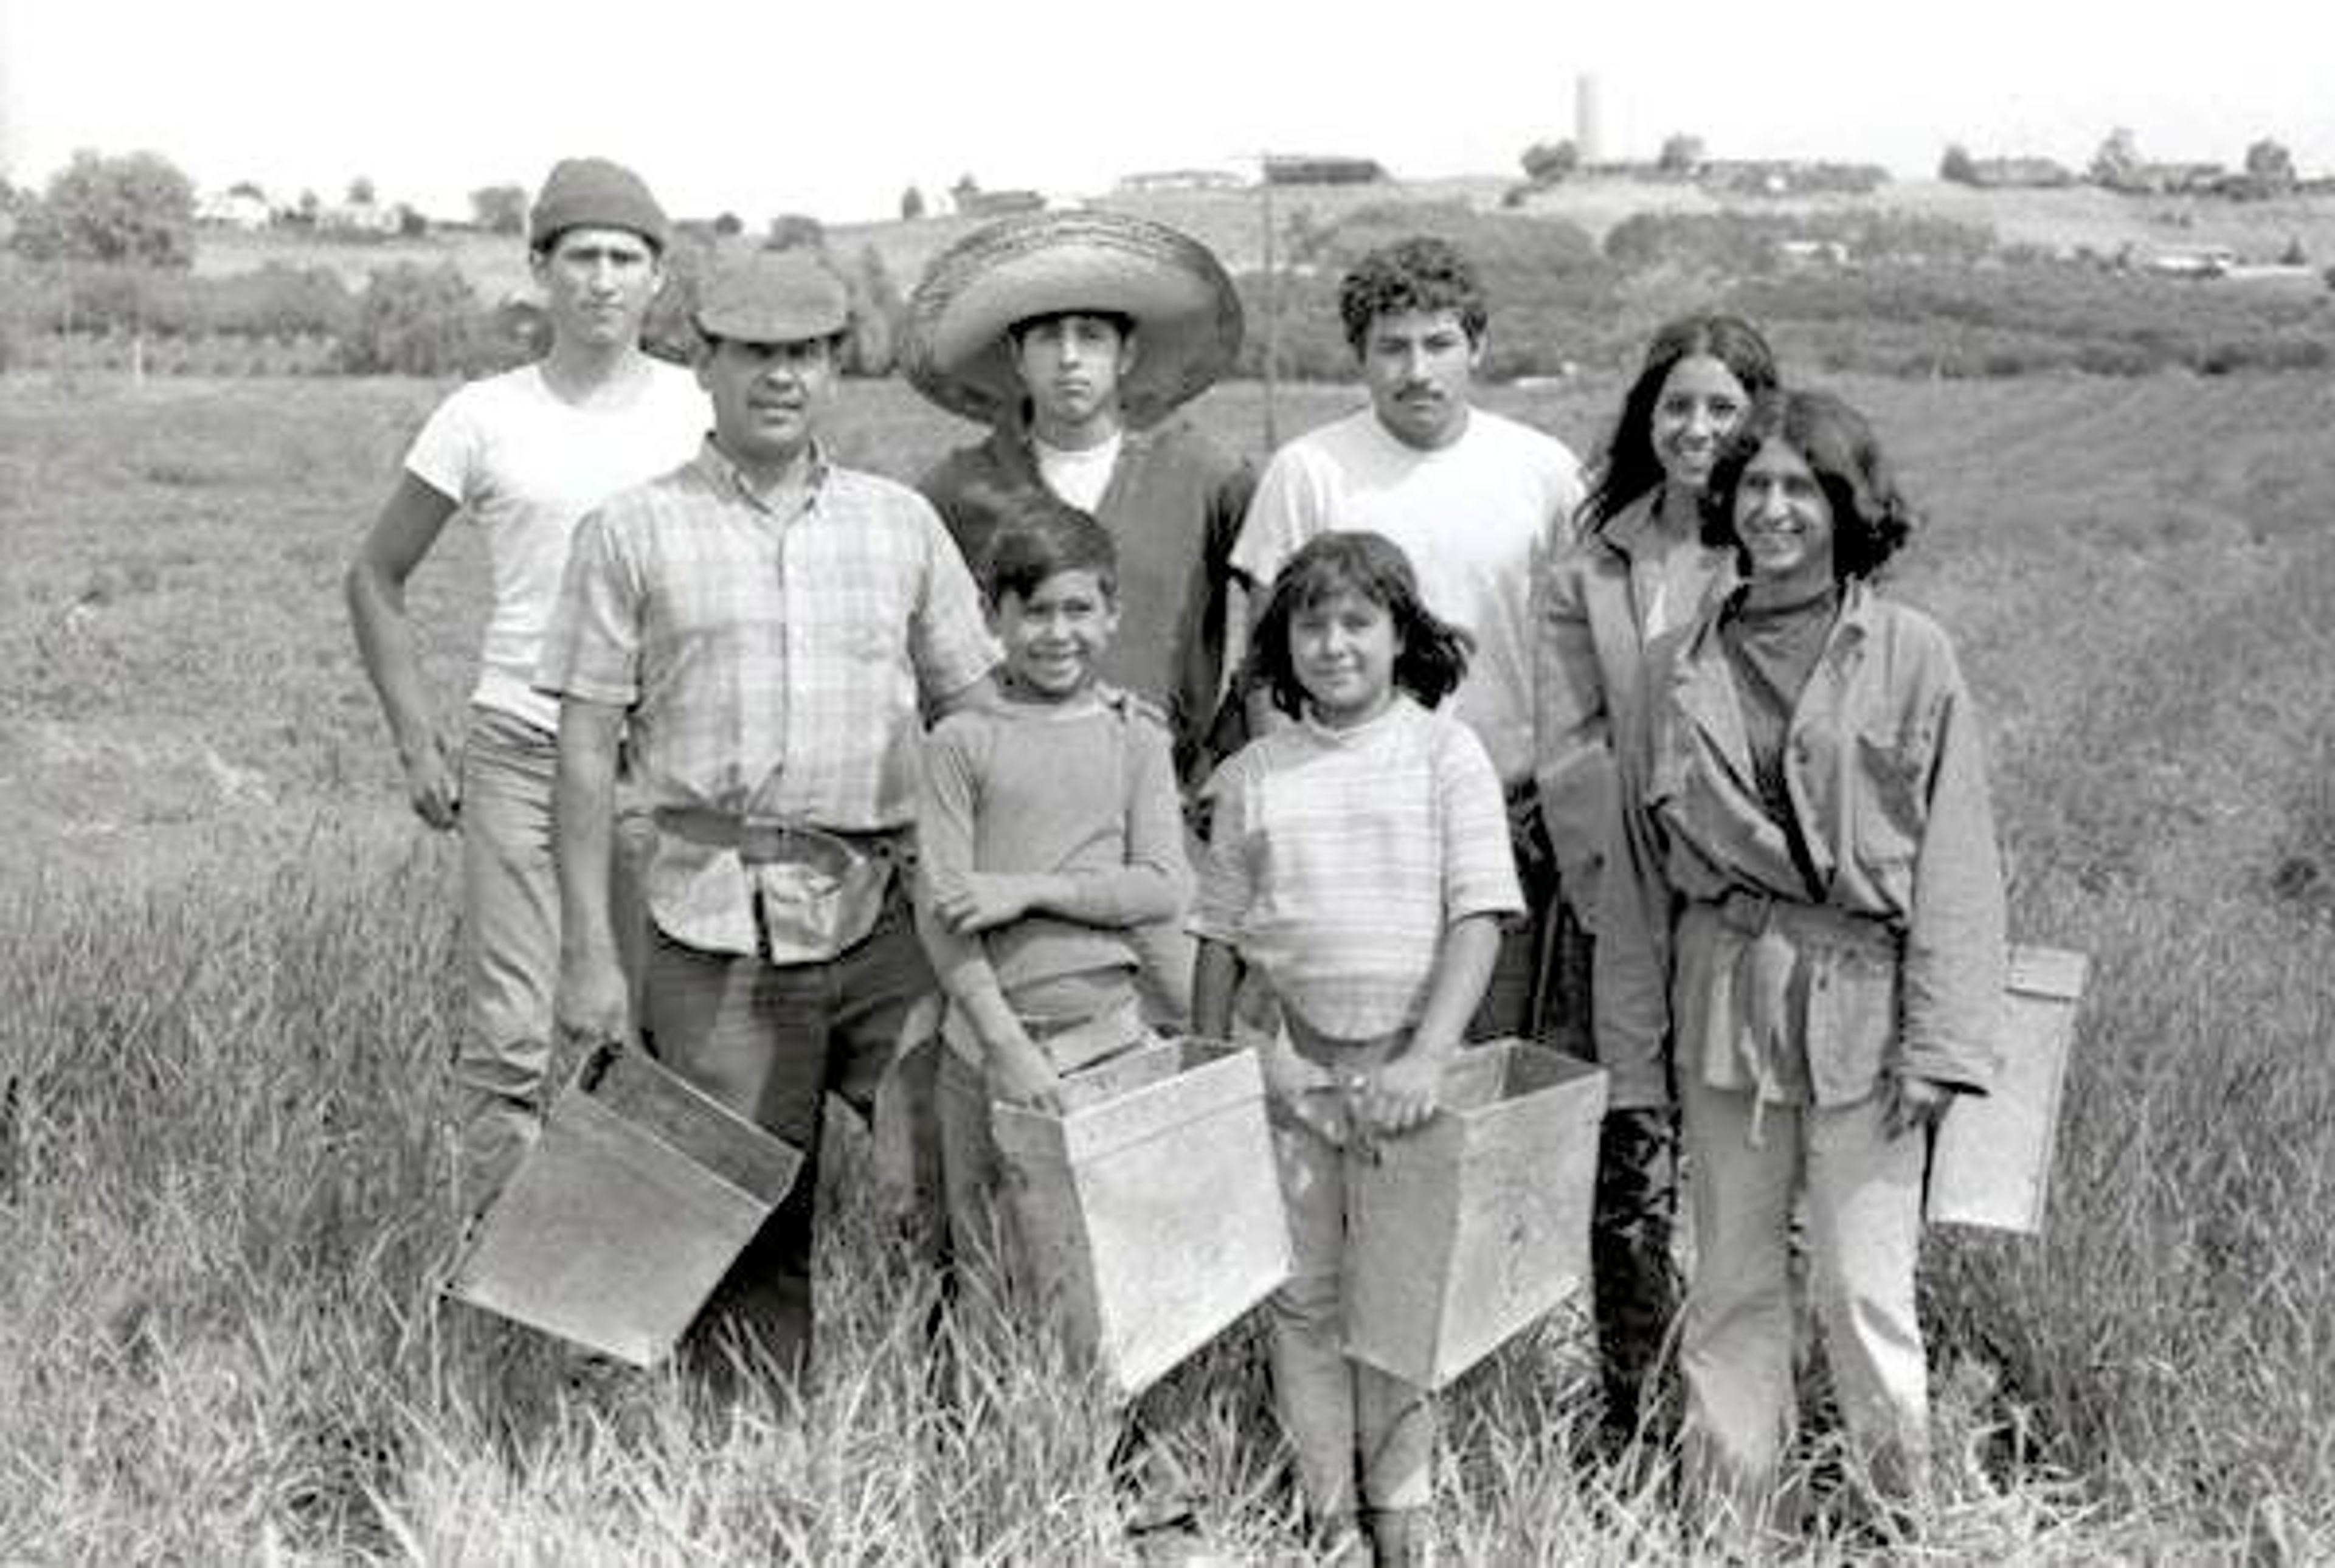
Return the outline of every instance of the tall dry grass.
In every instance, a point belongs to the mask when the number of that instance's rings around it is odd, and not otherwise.
[[[0,1076],[13,1077],[0,1181],[0,1562],[1125,1561],[1115,1417],[1018,1300],[976,1282],[947,1312],[866,1195],[865,1149],[839,1138],[827,1174],[838,1198],[819,1261],[824,1341],[799,1408],[761,1389],[722,1399],[682,1374],[617,1375],[436,1300],[448,1241],[445,1065],[456,1021],[449,847],[411,837],[340,640],[330,579],[427,389],[383,387],[287,407],[245,388],[80,402],[0,387],[0,522],[13,549],[0,640],[27,675],[0,691],[0,738],[24,814],[0,866]],[[1996,792],[2016,864],[2015,932],[2093,954],[2048,1232],[2039,1241],[1937,1235],[1925,1269],[1946,1509],[1922,1560],[2061,1562],[2335,1558],[2335,1256],[2320,1234],[2335,1193],[2335,1071],[2328,1052],[2335,955],[2334,542],[2323,388],[2262,380],[1860,388],[1935,517],[1899,586],[1954,629],[1990,718]],[[1462,1561],[1635,1562],[1681,1554],[1659,1480],[1574,1459],[1590,1391],[1577,1322],[1557,1321],[1469,1377],[1447,1401],[1438,1529]],[[1252,1331],[1212,1349],[1145,1400],[1144,1427],[1200,1493],[1205,1542],[1235,1559],[1292,1559],[1304,1544]],[[859,460],[912,473],[951,431],[892,392],[873,390],[849,411]],[[476,626],[461,543],[421,599],[449,685]],[[1577,393],[1521,409],[1584,447],[1603,397]],[[1254,395],[1236,388],[1216,414],[1241,441]],[[198,744],[230,767],[224,783],[187,768]],[[1837,1560],[1853,1545],[1819,1534],[1802,1554]]]

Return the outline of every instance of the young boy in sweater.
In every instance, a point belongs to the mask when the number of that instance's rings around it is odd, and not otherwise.
[[[1115,545],[1094,518],[1044,492],[1021,495],[977,563],[991,624],[1003,650],[999,703],[951,714],[929,737],[920,808],[919,929],[946,998],[939,1086],[942,1148],[952,1229],[975,1224],[995,1184],[997,1157],[988,1122],[993,1100],[1058,1108],[1063,1079],[1134,1049],[1148,1039],[1137,996],[1138,952],[1130,930],[1179,917],[1190,892],[1177,779],[1167,725],[1150,705],[1098,682],[1097,671],[1118,624]]]

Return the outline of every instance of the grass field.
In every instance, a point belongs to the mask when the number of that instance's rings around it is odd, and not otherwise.
[[[16,809],[0,858],[0,1058],[20,1084],[0,1147],[0,1561],[1090,1561],[1119,1559],[1106,1420],[1071,1370],[1010,1327],[1017,1303],[974,1299],[953,1315],[944,1399],[928,1382],[921,1334],[931,1290],[856,1199],[821,1259],[831,1333],[800,1419],[759,1398],[716,1404],[673,1376],[610,1380],[432,1302],[447,1167],[437,1108],[454,1017],[451,854],[405,818],[385,740],[346,644],[335,579],[437,387],[402,382],[71,382],[0,379],[0,786]],[[1897,585],[1953,630],[1986,712],[1999,812],[2014,863],[2013,934],[2094,955],[2048,1234],[2029,1243],[1941,1233],[1924,1271],[1950,1506],[1923,1561],[2327,1561],[2335,1550],[2335,394],[2320,377],[1846,383],[1875,417],[1931,518]],[[1664,1510],[1618,1475],[1568,1461],[1588,1393],[1576,1333],[1561,1321],[1472,1375],[1451,1399],[1439,1524],[1462,1560],[1662,1561],[1675,1555]],[[1235,1335],[1148,1398],[1164,1444],[1206,1489],[1208,1541],[1234,1558],[1288,1557],[1300,1541],[1251,1341]],[[837,444],[848,460],[908,475],[965,431],[883,382],[850,387]],[[417,582],[432,683],[454,711],[483,608],[480,554],[459,532]],[[1499,402],[1586,450],[1614,392],[1596,381]],[[1212,393],[1199,415],[1241,448],[1259,444],[1256,389]],[[1279,407],[1284,437],[1345,405],[1318,388]]]

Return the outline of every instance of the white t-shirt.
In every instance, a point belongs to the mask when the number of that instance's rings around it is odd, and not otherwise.
[[[461,506],[485,534],[494,596],[473,702],[515,715],[547,731],[557,729],[557,702],[532,688],[541,643],[557,599],[575,526],[606,498],[676,468],[694,455],[711,424],[710,409],[693,374],[661,361],[651,360],[634,396],[618,402],[578,407],[555,395],[536,363],[468,383],[451,394],[431,416],[406,455],[406,471]]]
[[[1031,443],[1037,468],[1045,485],[1059,498],[1091,514],[1095,511],[1110,479],[1122,445],[1122,435],[1116,433],[1090,448],[1072,450],[1057,448],[1033,437]]]
[[[1328,530],[1371,530],[1387,536],[1408,554],[1429,610],[1476,637],[1468,675],[1453,698],[1456,711],[1478,734],[1504,785],[1530,779],[1535,769],[1532,597],[1542,569],[1573,537],[1572,518],[1584,495],[1578,461],[1562,442],[1515,421],[1473,407],[1459,440],[1434,451],[1412,448],[1390,434],[1368,407],[1286,443],[1273,456],[1258,485],[1231,559],[1234,566],[1264,586],[1307,539]]]

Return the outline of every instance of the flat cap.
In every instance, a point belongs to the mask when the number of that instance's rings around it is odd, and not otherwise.
[[[845,285],[830,267],[805,249],[753,251],[716,261],[702,279],[695,324],[705,336],[763,344],[795,343],[827,337],[843,331],[849,323],[849,297]]]

